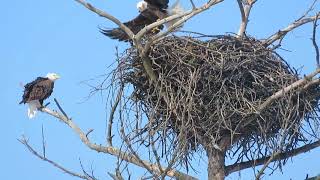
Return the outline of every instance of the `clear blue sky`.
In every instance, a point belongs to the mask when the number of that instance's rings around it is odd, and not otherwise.
[[[98,95],[83,102],[91,89],[79,82],[98,76],[107,72],[107,68],[115,59],[115,47],[126,48],[125,44],[107,38],[99,33],[97,26],[114,27],[113,24],[87,10],[72,0],[57,0],[53,1],[33,0],[27,1],[11,0],[1,2],[0,20],[1,24],[0,33],[0,97],[2,101],[0,105],[2,128],[0,133],[2,141],[0,151],[0,179],[26,180],[45,179],[57,179],[64,180],[77,179],[63,173],[29,153],[17,140],[22,135],[27,136],[33,146],[41,151],[41,126],[44,126],[47,145],[47,157],[75,171],[80,171],[79,157],[87,169],[93,168],[97,176],[102,179],[110,179],[105,173],[114,170],[115,157],[91,151],[81,143],[77,136],[68,127],[49,116],[41,113],[33,120],[28,119],[26,113],[27,106],[18,105],[22,94],[22,89],[19,84],[28,82],[39,76],[43,76],[50,72],[58,72],[62,77],[56,84],[55,90],[52,96],[58,98],[63,107],[79,126],[85,130],[92,128],[96,130],[90,135],[95,142],[104,142],[103,138],[106,114],[105,109],[106,102]],[[299,17],[313,0],[294,1],[290,0],[260,0],[253,9],[247,34],[260,38],[265,38]],[[240,18],[238,8],[235,0],[225,0],[225,2],[194,18],[185,25],[184,30],[196,31],[207,34],[223,34],[227,32],[237,32]],[[315,68],[314,51],[310,40],[311,34],[311,25],[308,25],[289,34],[283,43],[283,47],[289,51],[279,50],[279,53],[295,67],[302,67],[302,72],[307,73]],[[294,158],[283,168],[284,174],[278,171],[266,179],[303,179],[307,173],[313,175],[320,173],[320,148]],[[91,0],[92,4],[105,10],[121,20],[127,20],[138,14],[135,8],[137,0]],[[240,176],[236,172],[227,179],[253,179],[253,170],[245,170]],[[199,173],[194,175],[202,179],[206,179],[206,165],[202,163],[198,166]],[[200,5],[204,0],[194,0]],[[182,0],[187,8],[187,0]],[[315,9],[320,10],[319,3]],[[133,168],[136,172],[139,168]],[[54,101],[51,97],[49,101]]]

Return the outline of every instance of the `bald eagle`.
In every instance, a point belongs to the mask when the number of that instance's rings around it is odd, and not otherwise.
[[[183,12],[183,10],[179,3],[179,0],[168,10],[168,6],[169,0],[143,0],[137,3],[137,10],[138,8],[140,14],[135,18],[127,22],[123,23],[126,26],[135,34],[136,34],[142,29],[146,26],[151,24],[157,21],[172,15]],[[115,28],[113,29],[100,29],[101,33],[111,38],[112,39],[117,39],[120,41],[129,41],[130,39],[126,33],[120,28]],[[159,33],[164,27],[165,26],[161,25],[148,32],[147,34],[149,35],[153,35]],[[172,22],[170,22],[166,24],[167,26],[172,24]]]
[[[23,94],[21,102],[18,104],[26,103],[29,105],[28,110],[28,116],[30,119],[34,117],[36,113],[37,109],[43,106],[43,101],[49,97],[53,91],[54,85],[54,81],[60,78],[60,76],[55,73],[49,73],[44,77],[38,77],[33,81],[29,83],[27,83],[24,87],[24,94]]]

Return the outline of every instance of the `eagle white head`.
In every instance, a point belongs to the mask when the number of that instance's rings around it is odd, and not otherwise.
[[[51,79],[49,80],[54,81],[60,78],[60,76],[58,74],[54,73],[48,73],[46,76],[46,78]]]
[[[139,11],[140,12],[141,12],[147,9],[148,5],[148,3],[143,0],[141,2],[140,0],[137,4],[137,8]]]

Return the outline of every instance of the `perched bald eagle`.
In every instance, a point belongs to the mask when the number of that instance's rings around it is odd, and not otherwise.
[[[179,0],[168,10],[168,6],[169,0],[143,0],[137,3],[137,9],[139,10],[140,14],[135,18],[127,22],[123,23],[125,25],[135,34],[136,34],[142,29],[146,26],[151,24],[157,21],[172,15],[183,12],[183,10],[179,3]],[[120,41],[126,41],[130,40],[130,39],[126,33],[120,28],[116,28],[112,29],[100,29],[101,33],[111,38],[112,39],[117,39]],[[153,35],[159,33],[164,27],[165,26],[161,25],[156,28],[153,29],[146,34],[150,35]],[[170,25],[173,23],[171,22],[167,24],[165,25]]]
[[[53,91],[54,85],[54,81],[60,78],[60,76],[55,73],[49,73],[44,77],[38,77],[33,81],[29,83],[27,83],[24,87],[24,94],[23,94],[21,102],[18,104],[26,103],[29,105],[28,110],[28,116],[30,119],[34,117],[36,113],[37,109],[43,106],[43,101],[49,97]]]

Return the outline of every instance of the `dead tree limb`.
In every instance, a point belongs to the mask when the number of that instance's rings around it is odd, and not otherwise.
[[[319,48],[316,41],[316,32],[317,28],[318,24],[317,26],[317,21],[320,15],[320,13],[318,14],[317,14],[313,24],[313,29],[312,42],[315,49],[316,55],[316,61],[318,68],[320,68],[319,49]]]
[[[253,5],[256,1],[257,0],[247,0],[244,4],[243,0],[237,0],[238,5],[240,10],[241,16],[241,21],[239,29],[237,34],[240,38],[244,36],[247,26],[249,19],[251,9]]]
[[[52,110],[48,108],[44,107],[39,110],[54,117],[55,117],[68,126],[77,134],[78,134],[80,139],[86,146],[95,151],[100,152],[101,152],[115,156],[123,160],[141,167],[144,167],[144,165],[148,166],[151,170],[157,173],[161,172],[160,171],[157,165],[144,160],[142,165],[136,157],[130,154],[123,152],[116,148],[112,146],[105,146],[99,145],[90,141],[86,135],[72,120],[67,118],[66,116],[61,113]],[[177,171],[177,170],[172,169],[167,172],[167,176],[172,177],[179,179],[179,178],[196,180],[197,179],[182,172]],[[163,170],[167,168],[162,167],[162,171]],[[56,100],[57,105],[60,104]]]
[[[106,18],[118,25],[129,37],[133,39],[134,35],[134,33],[126,26],[123,23],[113,16],[95,7],[83,0],[74,0],[79,3],[91,11],[97,14],[102,17]]]
[[[226,175],[245,169],[252,167],[257,166],[264,164],[269,160],[271,156],[267,156],[259,159],[252,160],[234,164],[227,166],[226,167]],[[309,144],[303,146],[290,151],[280,153],[275,156],[272,161],[273,163],[273,161],[285,159],[296,156],[303,153],[307,152],[320,146],[320,140],[316,141],[316,142]]]
[[[307,84],[311,83],[313,84],[316,82],[320,82],[316,80],[318,79],[313,79],[313,77],[314,77],[320,73],[320,67],[313,72],[303,78],[280,90],[275,93],[264,101],[256,110],[256,115],[260,114],[263,111],[271,104],[276,100],[282,97],[287,93],[299,87],[302,87],[305,88],[310,86]],[[253,121],[255,120],[255,118],[251,118],[243,125],[245,126],[249,124]]]
[[[93,178],[83,175],[76,173],[67,169],[55,162],[47,158],[43,155],[41,155],[34,149],[32,147],[28,142],[26,138],[24,137],[23,137],[20,139],[17,140],[24,145],[31,153],[42,160],[47,162],[54,166],[55,167],[59,169],[65,173],[69,174],[69,175],[83,179],[90,180],[94,180]]]
[[[307,23],[309,23],[315,21],[315,20],[320,18],[320,17],[316,15],[314,16],[302,18],[298,20],[295,21],[289,25],[285,28],[280,30],[276,33],[272,35],[268,38],[267,39],[262,41],[262,42],[266,47],[270,45],[276,41],[281,39],[288,34],[287,33]],[[316,13],[319,14],[320,12]]]

